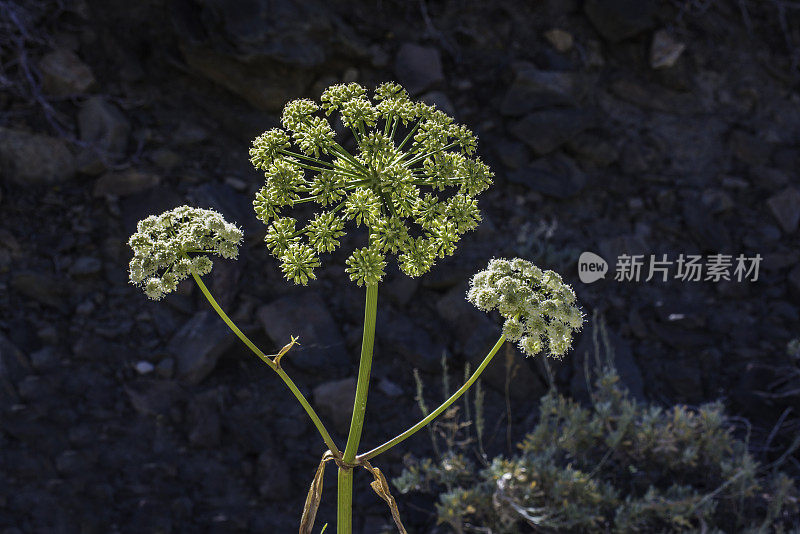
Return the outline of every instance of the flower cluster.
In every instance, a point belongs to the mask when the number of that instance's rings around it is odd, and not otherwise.
[[[138,223],[136,232],[129,238],[129,245],[135,253],[129,265],[131,283],[142,288],[149,298],[157,300],[176,289],[178,283],[193,273],[201,276],[211,271],[212,263],[207,254],[215,254],[224,258],[237,258],[238,247],[243,237],[242,231],[233,224],[225,221],[221,214],[215,211],[181,206],[157,216],[150,216]]]
[[[365,226],[369,235],[367,246],[353,251],[347,261],[349,277],[359,285],[377,283],[384,277],[387,254],[396,254],[401,269],[413,278],[427,272],[437,259],[452,254],[460,237],[477,226],[480,220],[476,196],[491,184],[493,174],[479,158],[472,156],[476,149],[476,138],[466,127],[454,124],[453,119],[433,106],[411,101],[406,91],[396,83],[384,83],[375,90],[373,100],[368,99],[366,89],[355,83],[332,85],[321,95],[321,105],[306,99],[289,102],[282,111],[281,127],[270,130],[256,138],[250,151],[251,163],[265,174],[265,184],[257,193],[253,204],[257,215],[267,226],[266,244],[271,253],[280,260],[286,278],[302,285],[315,278],[314,269],[320,265],[318,255],[338,249],[346,225]],[[325,208],[302,227],[283,211],[296,205],[310,202]],[[353,155],[340,145],[327,117],[337,113],[343,125],[353,133],[356,149]]]
[[[560,357],[569,349],[574,331],[580,330],[583,322],[583,315],[576,303],[576,297],[571,287],[563,282],[560,276],[552,271],[543,271],[526,260],[516,258],[512,260],[494,259],[489,262],[487,269],[472,276],[467,300],[480,309],[488,312],[496,309],[506,319],[502,330],[509,341],[519,341],[519,348],[527,355],[536,355],[546,348],[550,355]]]

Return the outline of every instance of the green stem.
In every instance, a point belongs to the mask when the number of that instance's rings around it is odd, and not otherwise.
[[[443,147],[434,151],[423,154],[418,155],[413,158],[409,160],[405,161],[405,165],[412,165],[426,158],[449,149],[457,145],[457,143],[451,143]],[[412,154],[413,146],[407,154]]]
[[[354,461],[361,438],[366,409],[373,351],[377,309],[378,284],[366,286],[366,294],[362,346],[353,412],[347,443],[342,457],[344,462],[349,464]],[[337,534],[352,534],[352,499],[353,469],[340,467],[338,474]]]
[[[331,162],[327,162],[318,158],[300,153],[292,151],[285,149],[280,149],[279,152],[286,155],[296,158],[300,158],[322,165],[327,166],[331,168],[334,166]]]
[[[291,379],[280,366],[275,364],[272,359],[261,351],[235,324],[221,308],[199,276],[193,272],[192,276],[200,289],[213,308],[227,325],[248,348],[278,374],[300,403],[317,429],[328,448],[332,451],[335,456],[339,457],[341,454],[328,432],[313,408]]]
[[[414,125],[400,144],[397,148],[398,152],[402,150],[405,145],[413,136],[420,126],[421,120]]]
[[[450,397],[443,403],[426,417],[410,428],[387,442],[357,457],[357,461],[369,460],[386,451],[410,437],[429,424],[456,401],[471,387],[491,361],[505,341],[505,335],[501,335],[497,342],[468,380]]]

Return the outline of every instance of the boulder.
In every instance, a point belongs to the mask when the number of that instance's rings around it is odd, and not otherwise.
[[[444,76],[439,51],[435,48],[422,46],[412,43],[404,43],[397,54],[395,62],[395,72],[400,83],[412,94],[418,94],[444,81]]]
[[[42,75],[42,88],[45,93],[58,97],[62,97],[85,92],[96,82],[91,70],[75,53],[67,49],[57,49],[45,55],[39,63],[39,68]]]
[[[99,96],[95,96],[85,102],[78,114],[78,124],[81,140],[88,143],[105,152],[116,155],[122,154],[126,149],[131,128],[129,121],[116,106]]]
[[[324,302],[319,294],[305,291],[296,295],[290,295],[273,301],[259,309],[257,314],[266,334],[273,340],[276,348],[280,348],[290,341],[291,336],[298,337],[299,345],[292,348],[283,359],[308,372],[320,372],[340,368],[349,364],[349,360],[345,343],[338,326],[330,314]]]
[[[235,336],[214,311],[203,311],[196,314],[175,334],[168,344],[167,351],[174,356],[177,362],[177,378],[193,384],[197,384],[210,374],[216,365],[218,359],[232,344],[235,340]]]
[[[314,405],[326,419],[332,421],[333,427],[338,433],[347,434],[351,420],[357,380],[354,376],[344,379],[331,381],[320,384],[313,389],[313,395]]]
[[[584,5],[584,11],[591,22],[602,36],[609,41],[618,42],[637,35],[653,27],[657,10],[657,2],[653,0],[587,0]]]
[[[511,125],[510,130],[513,135],[533,149],[536,154],[541,155],[552,152],[581,132],[590,128],[595,125],[596,121],[594,114],[586,110],[573,108],[564,108],[562,109],[548,109],[533,112]]]
[[[29,133],[24,131],[0,127],[0,165],[3,178],[24,187],[31,186],[52,185],[62,183],[73,177],[75,173],[75,161],[73,156],[64,140],[42,135]]]

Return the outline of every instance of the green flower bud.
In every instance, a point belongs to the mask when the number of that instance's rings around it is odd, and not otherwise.
[[[367,286],[374,285],[380,282],[385,274],[386,263],[382,254],[373,247],[365,247],[360,249],[356,249],[346,261],[347,265],[346,272],[350,275],[350,279],[355,282],[360,286],[367,285]]]
[[[322,107],[328,115],[335,110],[340,110],[344,104],[352,100],[363,99],[366,95],[366,89],[355,82],[346,84],[338,84],[328,87],[322,94],[320,99],[322,103]]]
[[[290,143],[289,136],[283,130],[275,128],[266,132],[255,139],[249,153],[251,157],[251,162],[256,168],[265,170],[270,167],[275,159],[279,157],[280,150],[289,149]]]
[[[420,276],[429,270],[434,261],[436,256],[434,247],[429,240],[421,237],[412,240],[404,253],[399,256],[400,266],[402,271],[409,276],[413,278]]]
[[[265,237],[265,241],[269,250],[274,254],[281,257],[291,245],[298,243],[300,239],[296,230],[295,231],[296,220],[289,217],[283,217],[275,220],[270,226]]]
[[[307,99],[300,99],[288,102],[282,112],[281,122],[283,127],[294,132],[298,131],[312,118],[313,114],[320,109],[318,105],[312,101]]]
[[[380,199],[371,190],[363,188],[357,188],[347,199],[345,203],[345,217],[348,219],[354,219],[358,225],[362,224],[369,225],[374,221],[380,219]]]
[[[281,268],[286,279],[300,285],[306,285],[309,279],[317,279],[313,270],[321,265],[315,251],[309,246],[299,243],[291,243],[281,257]]]
[[[331,252],[339,246],[339,238],[346,233],[343,230],[344,222],[340,219],[330,212],[323,212],[318,214],[309,223],[305,230],[309,237],[309,241],[312,247],[319,252]]]

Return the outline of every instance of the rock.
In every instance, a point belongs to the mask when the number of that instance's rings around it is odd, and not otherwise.
[[[313,396],[314,404],[324,417],[332,421],[334,429],[341,434],[347,434],[351,420],[357,380],[354,376],[344,379],[331,381],[320,384],[313,389]]]
[[[582,132],[569,140],[566,145],[567,149],[582,159],[600,167],[606,167],[619,159],[619,152],[615,146],[608,140],[608,136],[604,136],[588,132]]]
[[[152,188],[160,184],[161,179],[159,175],[141,172],[132,169],[121,172],[110,172],[103,175],[96,180],[93,189],[93,196],[100,197],[107,195],[118,196],[126,196],[142,192]]]
[[[210,136],[209,132],[204,128],[196,124],[188,122],[182,122],[175,131],[170,140],[177,146],[183,147],[198,144],[208,140]]]
[[[152,214],[159,214],[179,206],[186,204],[186,198],[170,187],[160,185],[142,192],[121,198],[120,202],[122,226],[125,235],[130,235],[136,231],[136,226],[139,221]],[[194,206],[206,207],[197,204]]]
[[[99,273],[102,268],[102,262],[99,258],[88,256],[84,256],[76,259],[76,261],[70,266],[69,271],[70,276],[76,277],[89,276]]]
[[[422,46],[412,43],[405,43],[400,47],[395,60],[395,72],[400,83],[412,94],[418,94],[444,81],[441,61],[439,52],[436,48]]]
[[[224,51],[231,57],[253,65],[269,66],[279,64],[298,70],[320,68],[331,55],[344,56],[362,55],[366,58],[366,47],[359,42],[353,32],[324,1],[314,0],[299,2],[284,0],[253,0],[231,9],[221,0],[200,0],[195,4],[174,10],[174,19],[184,43],[209,43]]]
[[[211,390],[193,398],[188,406],[187,413],[187,420],[189,427],[188,439],[191,444],[197,447],[206,448],[211,448],[219,446],[221,435],[221,423],[220,419],[218,394],[216,390]]]
[[[45,93],[58,97],[63,97],[87,91],[95,83],[95,79],[91,70],[74,52],[66,49],[58,49],[45,55],[38,64],[42,77],[42,88]]]
[[[790,180],[789,176],[785,172],[778,169],[762,166],[759,166],[750,168],[750,174],[751,182],[756,183],[763,188],[767,189],[776,190],[780,189],[789,184]]]
[[[510,182],[519,183],[545,195],[561,199],[569,198],[580,193],[586,185],[587,181],[586,174],[582,172],[572,160],[561,154],[552,157],[538,160],[524,169],[508,173],[507,177]]]
[[[616,42],[635,36],[652,27],[657,10],[657,2],[653,0],[587,0],[584,5],[584,11],[591,22],[602,36],[609,41]]]
[[[456,340],[453,348],[456,355],[463,355],[470,363],[472,371],[479,365],[497,341],[501,332],[501,327],[493,323],[485,313],[480,311],[466,300],[466,284],[452,289],[437,301],[436,308],[442,318],[452,332],[452,337]],[[482,380],[501,393],[505,391],[507,370],[505,362],[512,363],[514,372],[513,379],[509,384],[509,395],[516,400],[538,398],[544,391],[544,382],[531,365],[531,360],[525,358],[514,347],[512,343],[505,349],[501,349],[481,376]]]
[[[289,101],[300,95],[311,81],[310,74],[278,64],[265,68],[256,61],[243,61],[207,47],[199,46],[181,45],[181,51],[190,68],[242,98],[259,110],[279,111]]]
[[[151,363],[147,361],[143,360],[135,363],[134,368],[138,374],[142,375],[146,375],[151,373],[155,370],[155,366]]]
[[[429,105],[433,105],[438,109],[444,112],[451,117],[456,117],[456,109],[447,95],[441,91],[431,91],[419,97],[421,101]]]
[[[800,265],[798,265],[788,274],[788,280],[791,286],[797,295],[800,295]]]
[[[411,365],[427,372],[433,372],[439,369],[442,355],[446,350],[445,346],[432,340],[427,332],[404,315],[389,309],[382,308],[378,313],[378,327],[376,333],[376,338],[383,352],[393,357],[400,358],[408,361]]]
[[[709,211],[699,204],[688,202],[684,205],[684,221],[688,228],[690,233],[702,251],[710,253],[733,253],[732,246],[732,239],[726,227],[716,219],[711,217]]]
[[[11,280],[11,288],[23,296],[61,311],[66,311],[66,306],[65,297],[66,287],[62,282],[51,276],[43,273],[28,271],[22,271],[14,274]]]
[[[264,226],[253,214],[252,198],[245,194],[238,192],[231,186],[225,183],[211,182],[196,187],[190,190],[186,197],[194,206],[213,209],[221,213],[226,219],[243,227],[246,234],[258,234],[264,231]]]
[[[384,378],[379,381],[377,386],[378,390],[388,397],[393,398],[401,397],[404,392],[400,386],[386,378]]]
[[[147,380],[142,379],[124,386],[124,390],[131,404],[138,414],[145,416],[169,415],[171,408],[177,404],[183,397],[183,391],[177,383],[171,381],[157,380],[153,379]]]
[[[172,150],[165,148],[160,148],[155,150],[149,155],[149,159],[159,168],[168,172],[179,166],[183,162],[183,157],[178,153]]]
[[[175,360],[172,358],[165,358],[156,365],[155,370],[156,375],[162,378],[171,378],[174,374],[175,364]]]
[[[276,348],[280,348],[290,341],[291,336],[298,336],[300,345],[293,347],[283,360],[308,372],[320,372],[347,366],[350,362],[344,340],[336,323],[331,316],[324,302],[318,293],[304,291],[300,294],[287,296],[271,302],[258,310],[257,315],[266,333],[275,344]]]
[[[650,250],[640,237],[633,235],[621,235],[615,237],[606,239],[601,241],[598,246],[601,256],[609,263],[609,272],[606,276],[607,280],[613,278],[615,271],[617,260],[622,254],[631,255],[645,255],[651,253]]]
[[[717,189],[708,189],[703,192],[701,199],[702,204],[713,214],[716,214],[731,210],[735,207],[735,203],[732,197],[725,191]]]
[[[653,333],[664,343],[669,346],[679,350],[696,350],[708,346],[713,343],[713,338],[709,335],[700,330],[689,328],[681,324],[655,322],[650,325]]]
[[[520,142],[511,140],[504,139],[495,143],[494,149],[502,164],[511,169],[518,169],[528,164],[530,160],[529,152],[525,145]]]
[[[352,30],[326,2],[317,0],[298,2],[283,0],[254,0],[238,4],[236,9],[231,9],[219,0],[199,0],[195,3],[178,6],[171,10],[179,41],[178,45],[190,69],[222,86],[245,99],[258,109],[276,111],[281,109],[286,102],[303,94],[311,84],[314,76],[334,54],[339,61],[356,65],[368,56],[367,48]]]
[[[663,378],[676,397],[678,402],[688,402],[694,404],[699,403],[703,398],[703,374],[696,364],[693,360],[671,360],[666,362],[663,372]]]
[[[173,336],[167,347],[167,351],[175,356],[177,364],[177,377],[192,384],[196,384],[202,381],[214,368],[218,359],[232,344],[235,340],[235,336],[220,318],[213,311],[204,311],[196,314]]]
[[[567,52],[572,49],[574,42],[572,34],[564,30],[556,28],[554,28],[545,32],[544,36],[553,47],[559,52]]]
[[[292,474],[288,464],[284,459],[277,456],[274,451],[267,450],[260,453],[257,462],[258,470],[257,479],[259,483],[258,490],[260,495],[266,500],[283,501],[290,499],[293,493],[287,490],[292,486]]]
[[[620,378],[621,382],[628,390],[633,398],[641,401],[645,400],[643,379],[638,363],[628,342],[615,332],[606,329],[607,346],[604,341],[604,337],[598,331],[599,347],[599,355],[595,349],[593,330],[594,326],[586,324],[582,332],[576,339],[573,350],[566,356],[571,360],[573,370],[571,385],[572,394],[581,398],[585,398],[587,393],[584,358],[588,358],[588,368],[592,377],[598,361],[603,365],[612,364]],[[594,380],[590,376],[589,383]]]
[[[81,140],[93,145],[102,151],[115,155],[122,155],[126,149],[131,128],[128,119],[120,112],[118,108],[101,97],[95,96],[85,102],[78,114],[78,124]]]
[[[386,519],[377,515],[369,515],[364,518],[364,523],[360,534],[392,534],[397,529]]]
[[[3,170],[2,175],[8,180],[21,186],[32,186],[51,185],[65,182],[75,175],[75,161],[73,156],[64,140],[7,128],[0,127],[0,165]]]
[[[99,176],[108,170],[107,162],[100,158],[98,154],[98,151],[90,147],[79,148],[75,159],[76,171],[80,174],[88,176]]]
[[[15,386],[27,375],[32,371],[32,367],[25,354],[18,348],[4,335],[0,332],[0,408],[6,409],[19,400]]]
[[[420,284],[418,279],[409,277],[399,271],[381,286],[381,291],[390,299],[401,307],[406,306],[416,292]]]
[[[660,167],[662,155],[655,147],[643,144],[635,140],[631,140],[624,144],[620,157],[619,165],[624,174],[633,175],[639,175],[643,173],[657,171]]]
[[[783,230],[787,234],[791,234],[796,231],[800,222],[800,190],[794,187],[790,187],[772,196],[767,200],[767,204],[772,214]]]
[[[594,126],[596,121],[593,113],[580,109],[567,108],[563,109],[551,109],[533,112],[510,126],[511,133],[534,150],[536,154],[542,155],[554,151],[574,136]]]
[[[664,69],[674,66],[686,48],[685,44],[678,41],[673,37],[667,31],[662,29],[656,32],[653,37],[650,53],[650,64],[652,69]]]
[[[54,368],[58,363],[59,359],[59,355],[56,348],[48,345],[30,354],[30,361],[32,368],[38,371],[45,371]]]
[[[769,161],[773,147],[768,143],[749,133],[741,130],[734,130],[731,134],[729,140],[730,150],[735,157],[748,165],[759,166],[763,165]]]
[[[575,103],[582,95],[585,87],[579,74],[573,72],[547,71],[541,70],[530,64],[524,64],[517,67],[516,77],[506,93],[500,107],[501,114],[512,116],[520,116],[537,109],[545,108],[556,105],[567,105]]]

